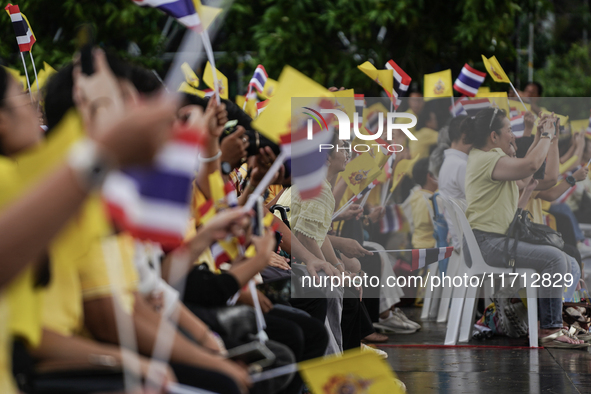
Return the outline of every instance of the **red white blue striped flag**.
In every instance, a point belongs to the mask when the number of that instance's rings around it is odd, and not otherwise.
[[[129,232],[136,238],[158,242],[166,249],[175,248],[182,243],[190,217],[190,199],[193,181],[198,163],[198,147],[200,143],[200,136],[192,130],[187,129],[177,133],[171,141],[166,144],[158,154],[152,168],[130,168],[115,172],[108,176],[102,189],[103,197],[111,216],[118,227]]]
[[[491,107],[492,105],[488,98],[481,98],[483,99],[462,100],[462,105],[468,116],[474,116],[483,109]]]
[[[486,76],[486,73],[477,70],[471,67],[466,63],[462,69],[460,73],[453,86],[455,90],[464,95],[471,97],[475,97],[481,84],[482,84]]]
[[[268,78],[267,73],[263,65],[259,64],[256,68],[254,73],[249,83],[248,87],[248,91],[246,95],[246,99],[252,99],[257,97],[255,91],[261,93],[263,92],[263,89]]]
[[[440,248],[417,249],[412,249],[412,270],[414,271],[436,262],[443,260],[450,257],[454,249],[453,247],[438,247]]]
[[[510,119],[511,129],[516,138],[520,138],[523,136],[525,128],[524,117],[525,113],[519,113],[521,114],[515,116]]]
[[[388,91],[389,97],[394,98],[394,102],[396,109],[402,103],[400,98],[405,96],[410,84],[412,80],[391,58],[385,65],[386,68],[392,70],[394,78],[393,82],[393,91],[391,96]]]
[[[9,4],[4,8],[9,12],[10,16],[15,33],[20,52],[27,52],[31,50],[33,45],[36,41],[31,29],[29,25],[26,20],[21,13],[18,5]]]
[[[315,106],[306,107],[306,109],[325,119],[325,123],[321,126],[313,121],[312,126],[312,139],[308,140],[308,122],[304,121],[300,122],[296,129],[279,137],[282,151],[291,158],[292,178],[293,182],[297,187],[302,200],[312,199],[319,195],[326,177],[327,169],[326,165],[327,157],[327,151],[319,151],[320,144],[328,144],[332,142],[333,136],[332,121],[335,116],[326,114],[320,115],[320,109],[331,109],[335,107],[329,99],[322,99]]]
[[[454,117],[460,115],[467,115],[467,113],[463,106],[463,101],[464,100],[460,99],[456,101],[455,101],[453,106],[450,106],[449,111],[450,109],[450,112]]]
[[[133,0],[138,5],[156,8],[173,17],[180,23],[188,28],[200,33],[203,31],[201,21],[192,0]]]
[[[389,205],[385,207],[385,214],[381,221],[380,226],[380,232],[383,234],[400,231],[404,223],[403,216],[401,211],[399,205],[395,204],[393,205]]]

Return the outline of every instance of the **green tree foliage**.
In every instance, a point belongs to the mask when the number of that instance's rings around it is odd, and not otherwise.
[[[139,7],[129,0],[111,0],[103,1],[81,0],[15,0],[21,11],[27,16],[37,40],[32,50],[38,69],[45,61],[56,68],[70,61],[76,49],[76,32],[81,23],[88,22],[95,26],[97,44],[114,51],[121,56],[129,58],[128,48],[131,43],[136,43],[142,54],[134,60],[150,67],[161,65],[158,55],[161,49],[160,33],[167,17],[157,10]],[[22,65],[14,32],[9,16],[5,11],[0,18],[0,29],[3,39],[0,43],[0,56],[7,65],[22,71]],[[31,78],[32,70],[27,54],[25,54]]]
[[[416,81],[422,84],[422,74],[449,68],[456,74],[465,62],[482,68],[481,54],[495,55],[502,61],[513,61],[515,54],[512,34],[516,15],[522,11],[518,1],[504,0],[462,0],[454,3],[437,0],[300,0],[235,0],[224,27],[228,36],[222,47],[230,52],[230,60],[247,52],[251,54],[252,60],[247,68],[252,69],[258,63],[264,64],[271,77],[276,78],[285,64],[289,64],[325,85],[353,86],[378,93],[379,89],[366,77],[356,70],[356,66],[367,60],[382,69],[386,61],[392,58]],[[384,39],[379,42],[378,35],[382,26],[387,29]],[[350,45],[344,45],[339,37],[339,31],[349,40]]]
[[[557,54],[548,56],[546,60],[546,65],[543,69],[536,72],[536,80],[540,82],[544,87],[544,95],[550,97],[587,97],[591,96],[591,63],[590,46],[585,47],[574,43],[565,54]]]

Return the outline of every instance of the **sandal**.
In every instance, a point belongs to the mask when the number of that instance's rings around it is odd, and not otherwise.
[[[576,344],[563,342],[556,339],[557,338],[564,335],[572,339],[579,339],[572,336],[567,330],[562,329],[558,331],[543,338],[539,338],[539,345],[545,348],[558,348],[581,349],[585,349],[591,346],[589,343]]]
[[[389,338],[387,335],[381,334],[377,332],[375,332],[363,338],[362,342],[366,342],[379,343],[387,342]]]
[[[570,328],[569,331],[570,334],[580,340],[587,342],[591,340],[591,333],[588,332],[578,327],[573,324]]]

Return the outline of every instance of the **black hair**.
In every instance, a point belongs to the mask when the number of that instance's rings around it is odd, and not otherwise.
[[[3,108],[5,104],[5,100],[8,89],[9,81],[9,75],[5,68],[0,66],[0,108]],[[4,155],[4,151],[2,146],[0,143],[0,155]]]
[[[459,115],[453,118],[452,118],[450,122],[449,121],[448,133],[450,141],[451,142],[459,142],[462,137],[461,123],[468,117],[465,115]]]
[[[429,158],[424,158],[417,161],[413,167],[412,172],[413,181],[422,187],[424,187],[427,181],[427,177],[429,173]]]
[[[495,131],[498,135],[503,125],[503,120],[506,118],[506,114],[504,110],[490,107],[479,111],[475,116],[466,118],[461,124],[460,128],[464,137],[464,142],[467,144],[471,144],[476,148],[481,148],[485,146],[491,131]]]
[[[534,138],[534,136],[530,136],[528,137],[522,137],[515,140],[516,148],[517,148],[516,155],[517,158],[524,158],[527,152],[531,146],[533,142]]]
[[[431,99],[433,100],[426,101],[422,110],[418,117],[417,124],[415,128],[417,131],[422,129],[430,119],[431,113],[435,114],[438,125],[437,126],[437,131],[445,125],[450,115],[449,112],[449,102],[444,102],[439,99]]]
[[[45,135],[49,135],[54,127],[59,123],[62,118],[70,108],[74,107],[74,103],[72,95],[73,83],[73,78],[72,74],[73,66],[71,63],[63,67],[56,73],[49,78],[45,88],[45,113],[47,121],[48,132]],[[113,55],[107,52],[106,57],[109,65],[114,75],[119,78],[131,80],[131,66]]]
[[[149,95],[160,90],[163,86],[162,82],[157,75],[154,70],[149,70],[143,67],[134,65],[130,70],[130,79],[132,83],[139,93]]]
[[[535,81],[531,81],[526,84],[526,88],[528,85],[532,85],[536,86],[536,87],[538,91],[538,96],[542,97],[543,95],[543,87],[541,83]]]

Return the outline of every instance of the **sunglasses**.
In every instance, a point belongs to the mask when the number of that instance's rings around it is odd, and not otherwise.
[[[499,110],[498,108],[495,108],[492,116],[490,121],[489,128],[490,129],[492,130],[492,125],[497,114]]]

